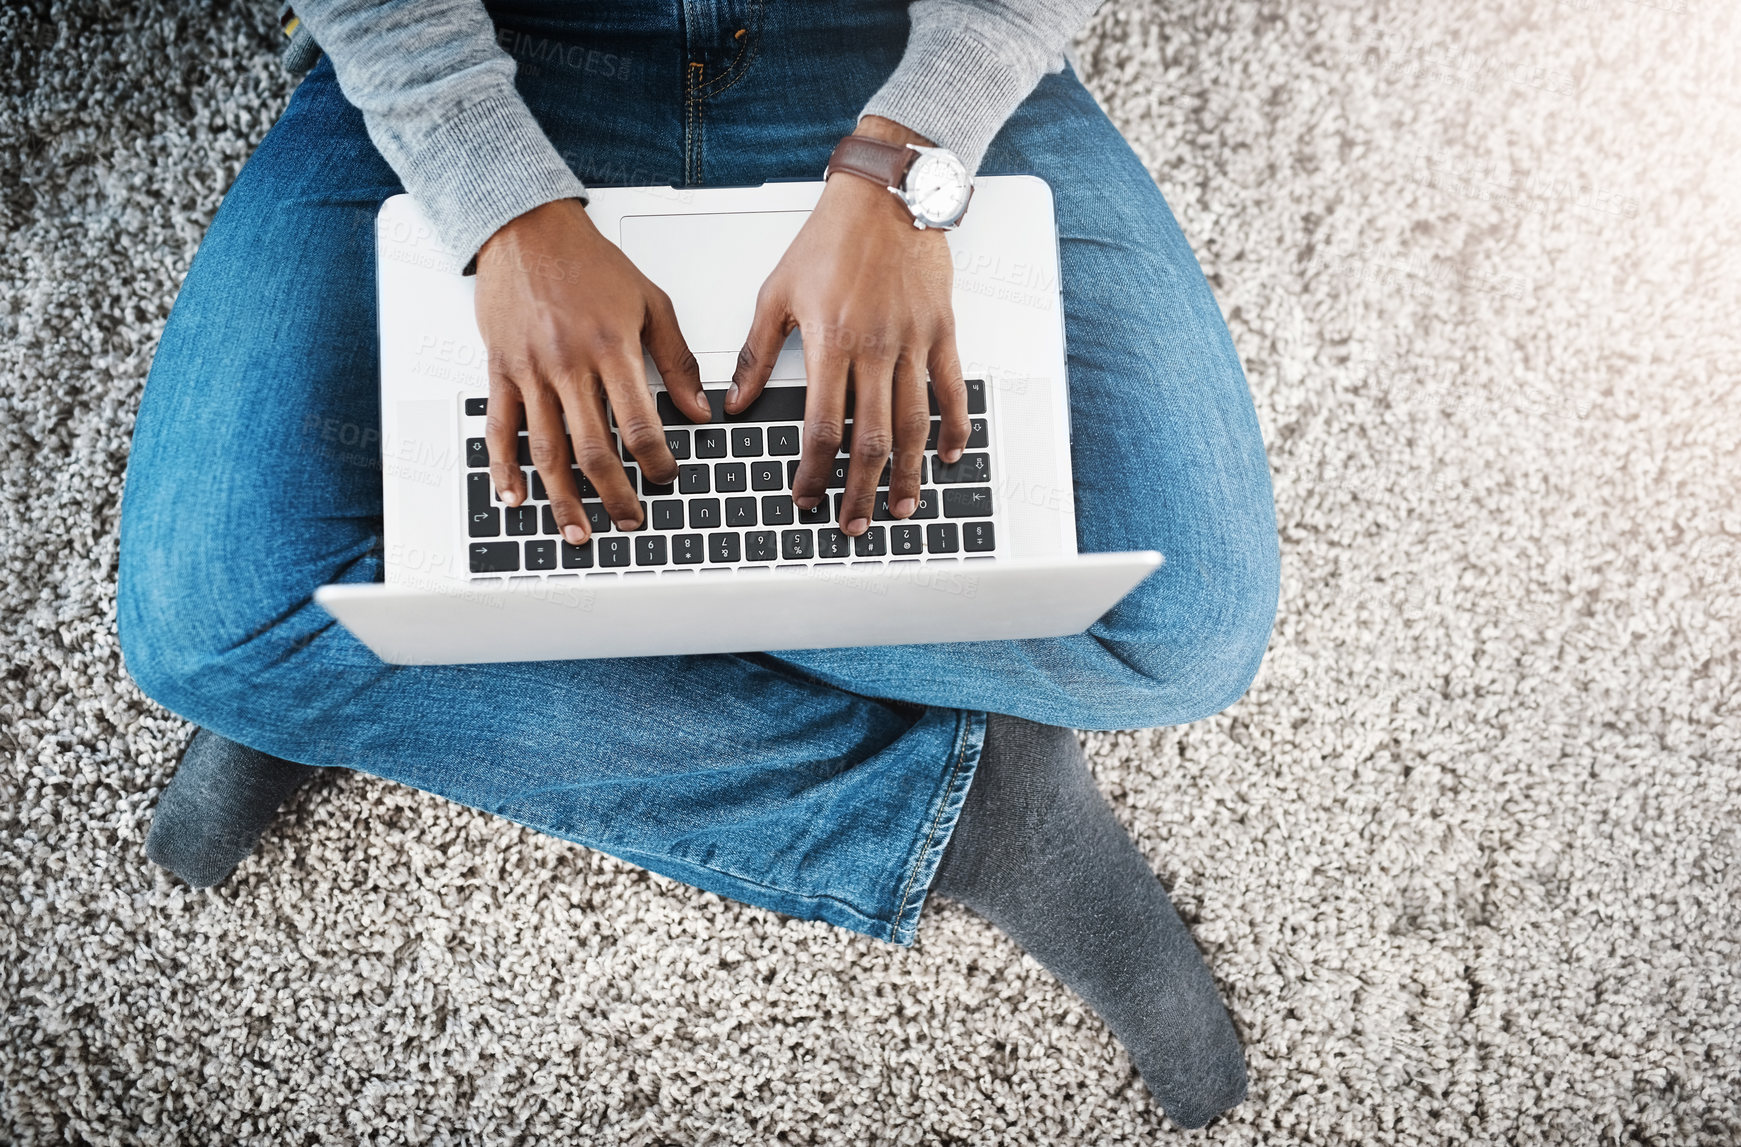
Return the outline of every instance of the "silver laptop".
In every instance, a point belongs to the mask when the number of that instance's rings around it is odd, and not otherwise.
[[[927,452],[919,511],[908,521],[890,518],[883,493],[867,534],[849,539],[835,521],[847,457],[838,460],[830,498],[809,513],[795,508],[790,486],[802,445],[804,390],[801,331],[787,340],[764,394],[743,415],[723,417],[721,400],[752,318],[757,291],[819,199],[821,182],[718,189],[595,188],[588,213],[646,275],[669,294],[717,413],[712,424],[693,424],[666,399],[651,359],[645,363],[680,471],[676,483],[657,485],[626,463],[647,512],[642,530],[618,532],[577,472],[595,533],[579,548],[562,540],[520,435],[531,500],[507,507],[492,492],[483,437],[488,389],[485,349],[473,315],[473,289],[409,195],[388,199],[377,217],[385,582],[322,586],[315,598],[370,649],[391,664],[438,664],[753,651],[1059,636],[1083,631],[1162,562],[1158,553],[1076,554],[1062,307],[1051,190],[1037,177],[981,177],[964,225],[947,236],[955,266],[954,307],[973,424],[969,449],[953,466]]]

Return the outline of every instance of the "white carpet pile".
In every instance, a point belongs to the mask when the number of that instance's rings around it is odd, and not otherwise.
[[[1741,250],[1741,33],[1728,0],[1189,0],[1114,0],[1077,49],[1094,90],[1146,160],[1203,258],[1247,365],[1273,459],[1285,561],[1280,623],[1257,686],[1227,713],[1189,728],[1089,737],[1096,772],[1189,917],[1248,1039],[1252,1097],[1197,1138],[1225,1144],[1741,1144]],[[196,894],[145,863],[141,841],[188,729],[141,697],[121,668],[113,622],[117,516],[132,416],[171,298],[224,189],[288,98],[267,4],[19,0],[0,7],[0,564],[0,1141],[19,1144],[1136,1144],[1175,1137],[1099,1021],[1014,946],[960,908],[935,904],[911,952],[732,904],[436,799],[358,776],[333,777],[300,796],[230,883]]]

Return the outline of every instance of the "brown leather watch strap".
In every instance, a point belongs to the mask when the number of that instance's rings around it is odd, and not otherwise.
[[[907,171],[919,153],[908,146],[857,135],[848,135],[838,143],[831,156],[825,172],[825,180],[836,171],[847,172],[870,180],[886,188],[901,188]]]

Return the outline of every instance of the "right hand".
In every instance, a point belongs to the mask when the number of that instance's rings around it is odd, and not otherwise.
[[[496,231],[478,252],[475,309],[488,354],[490,386],[485,430],[493,485],[504,504],[518,507],[529,495],[517,458],[517,437],[523,411],[532,460],[545,485],[558,527],[570,544],[584,544],[591,532],[570,467],[571,457],[595,488],[611,520],[622,530],[636,530],[644,522],[639,500],[614,446],[604,403],[608,396],[623,442],[651,481],[673,482],[678,472],[642,365],[644,344],[676,405],[698,421],[710,421],[712,411],[702,391],[697,363],[681,333],[669,297],[642,274],[619,248],[600,233],[578,200],[552,201],[517,217]]]

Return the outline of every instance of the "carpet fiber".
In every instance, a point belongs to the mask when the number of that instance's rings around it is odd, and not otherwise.
[[[1285,562],[1280,622],[1256,687],[1227,713],[1187,728],[1089,737],[1093,767],[1192,923],[1249,1041],[1251,1099],[1198,1137],[1233,1144],[1741,1144],[1741,384],[1740,37],[1726,0],[1115,1],[1077,47],[1085,76],[1153,171],[1204,261],[1246,362],[1273,459]],[[359,776],[332,777],[301,796],[229,884],[196,894],[145,863],[143,834],[189,730],[132,687],[113,637],[117,515],[132,415],[170,301],[224,189],[287,99],[266,4],[20,0],[0,7],[0,290],[0,1010],[0,1140],[13,1143],[1127,1144],[1173,1136],[1101,1024],[1032,961],[959,907],[934,904],[911,952],[733,904],[439,800]]]

